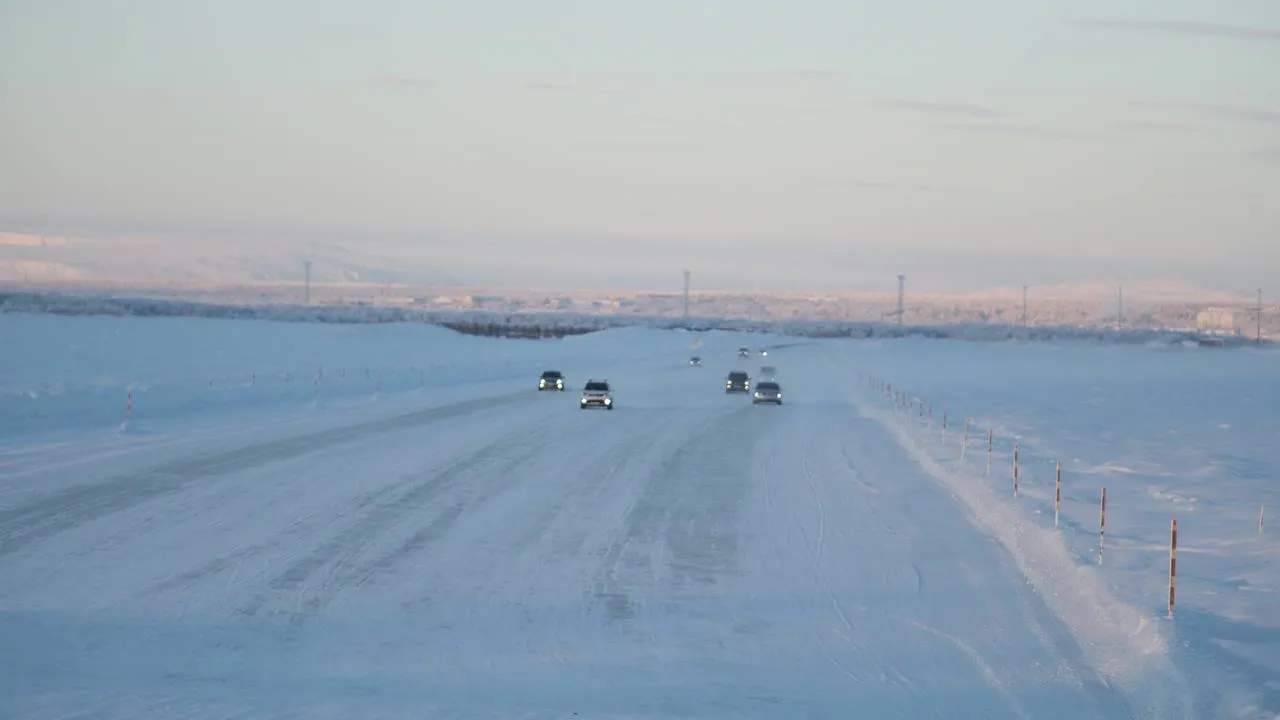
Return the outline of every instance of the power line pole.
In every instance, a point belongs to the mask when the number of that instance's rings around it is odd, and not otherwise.
[[[312,261],[307,259],[304,263],[304,304],[309,305],[310,303],[310,293],[311,277]]]
[[[1028,287],[1025,283],[1022,287],[1022,324],[1026,327],[1028,324],[1028,305],[1027,301],[1028,291]]]
[[[1256,345],[1261,346],[1261,330],[1262,308],[1262,290],[1258,288],[1257,293],[1256,320]]]
[[[897,276],[898,280],[897,312],[899,326],[903,324],[905,315],[904,304],[905,285],[906,277],[905,275],[900,274]]]
[[[689,329],[689,303],[690,281],[691,272],[687,269],[683,271],[684,284],[683,303],[683,320],[685,328]]]
[[[1123,287],[1118,285],[1117,306],[1117,313],[1116,328],[1119,332],[1123,327]]]

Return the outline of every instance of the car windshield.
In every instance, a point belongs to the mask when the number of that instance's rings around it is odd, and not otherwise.
[[[771,390],[775,391],[780,389],[778,384],[773,382],[762,382],[757,385],[757,389],[762,390]]]
[[[562,377],[562,374],[558,371],[545,371],[542,375],[543,378],[550,379],[558,379]]]
[[[603,382],[588,382],[585,387],[585,390],[590,391],[608,391],[609,387],[607,383]]]

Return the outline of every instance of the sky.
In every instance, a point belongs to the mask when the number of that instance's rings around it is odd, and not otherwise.
[[[259,238],[265,244],[306,237],[396,257],[470,279],[581,287],[608,282],[678,287],[687,268],[704,287],[777,290],[894,289],[899,271],[935,290],[1126,277],[1171,277],[1227,289],[1262,287],[1280,273],[1280,7],[1274,0],[902,0],[866,3],[859,0],[359,0],[0,0],[0,230],[58,233],[148,233],[207,253],[223,238]]]

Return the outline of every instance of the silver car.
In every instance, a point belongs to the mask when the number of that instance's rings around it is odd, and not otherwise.
[[[586,409],[590,407],[602,407],[608,410],[614,410],[614,402],[610,384],[606,381],[592,379],[585,384],[580,401],[580,409]]]
[[[756,384],[753,397],[753,404],[770,403],[778,405],[782,405],[782,392],[779,383],[772,381],[761,381]]]

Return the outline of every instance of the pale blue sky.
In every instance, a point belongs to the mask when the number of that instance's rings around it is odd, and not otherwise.
[[[269,0],[0,0],[0,221],[9,229],[166,232],[182,243],[223,235],[310,235],[434,264],[457,276],[582,285],[593,264],[608,263],[612,276],[677,285],[684,266],[706,285],[824,290],[846,287],[856,278],[931,267],[939,287],[1170,275],[1232,289],[1265,286],[1280,273],[1280,4],[1272,0],[897,0],[891,3],[850,0],[538,0]]]

